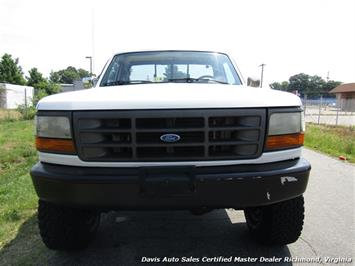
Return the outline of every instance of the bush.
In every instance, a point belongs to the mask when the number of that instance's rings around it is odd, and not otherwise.
[[[24,105],[19,105],[17,109],[18,112],[22,115],[22,119],[26,120],[30,120],[34,119],[36,112],[36,108],[33,106],[27,106],[27,107]]]
[[[46,91],[42,89],[39,89],[35,91],[35,94],[33,100],[33,105],[36,105],[39,101],[40,100],[45,97],[49,95],[47,93]]]

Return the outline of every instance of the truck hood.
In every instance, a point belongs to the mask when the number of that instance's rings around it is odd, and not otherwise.
[[[43,98],[37,105],[37,110],[101,110],[124,109],[160,109],[199,108],[233,108],[301,106],[300,98],[293,94],[274,90],[267,88],[256,88],[238,85],[210,84],[182,83],[161,83],[159,84],[142,84],[101,87],[72,92],[61,93]]]

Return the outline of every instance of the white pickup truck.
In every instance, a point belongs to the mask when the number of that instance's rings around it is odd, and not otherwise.
[[[105,67],[94,88],[80,91],[59,94],[46,97],[38,103],[36,121],[36,147],[39,153],[39,161],[31,170],[32,180],[39,198],[38,216],[40,233],[47,248],[68,250],[85,247],[98,228],[100,212],[111,210],[127,210],[185,209],[197,214],[219,208],[232,208],[244,211],[248,227],[254,237],[264,243],[282,245],[296,241],[301,234],[304,216],[303,194],[307,185],[311,165],[300,156],[304,138],[304,121],[301,101],[296,95],[267,88],[247,86],[234,62],[226,54],[217,52],[167,50],[120,53],[113,56]]]

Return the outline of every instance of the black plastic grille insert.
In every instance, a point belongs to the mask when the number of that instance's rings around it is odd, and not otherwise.
[[[79,157],[85,161],[180,161],[250,159],[260,157],[264,141],[266,109],[184,109],[182,110],[172,110],[92,111],[78,111],[73,113],[74,133]],[[180,140],[172,143],[163,142],[160,137],[165,134],[176,134],[180,136]]]

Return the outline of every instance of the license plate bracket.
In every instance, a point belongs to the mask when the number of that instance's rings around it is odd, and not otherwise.
[[[192,167],[186,168],[187,167],[179,168],[159,168],[155,168],[143,169],[143,173],[141,177],[140,191],[142,196],[149,197],[170,197],[185,196],[189,195],[194,192],[195,188],[195,180]]]

